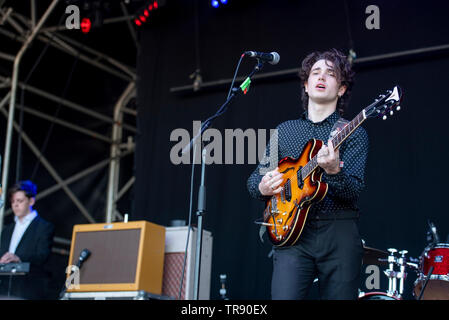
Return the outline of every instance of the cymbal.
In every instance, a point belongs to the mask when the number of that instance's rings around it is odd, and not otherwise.
[[[389,253],[385,251],[374,248],[363,246],[364,249],[363,264],[368,265],[387,265],[387,261],[379,261],[379,259],[388,259],[388,257]]]

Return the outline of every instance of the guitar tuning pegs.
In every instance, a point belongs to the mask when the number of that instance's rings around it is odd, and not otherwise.
[[[402,110],[401,109],[401,107],[399,105],[396,107],[396,111]]]
[[[390,111],[390,116],[392,116],[394,114],[393,111]]]
[[[382,118],[382,120],[386,120],[387,118],[387,116],[385,114]]]

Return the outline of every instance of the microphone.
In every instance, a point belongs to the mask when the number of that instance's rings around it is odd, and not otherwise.
[[[280,55],[276,52],[267,53],[261,52],[251,51],[247,51],[243,54],[250,57],[254,57],[265,62],[267,62],[273,65],[279,63],[280,59]]]
[[[82,250],[78,259],[76,266],[78,268],[78,272],[80,270],[83,263],[88,259],[91,254],[91,252],[86,248]],[[66,282],[69,281],[71,281],[72,271],[73,273],[74,269],[71,269],[70,272],[70,276],[69,276],[64,284],[62,289],[60,293],[60,299],[64,299],[64,298],[66,291],[69,287],[70,283]]]
[[[89,257],[91,253],[88,249],[84,248],[81,252],[76,266],[80,269],[82,265]]]

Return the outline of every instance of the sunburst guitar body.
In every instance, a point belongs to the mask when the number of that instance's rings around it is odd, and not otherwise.
[[[329,186],[321,180],[323,172],[320,167],[316,168],[310,175],[303,179],[300,174],[302,169],[313,159],[323,145],[323,141],[312,139],[305,146],[299,158],[295,159],[288,157],[282,159],[278,164],[279,172],[283,174],[283,190],[278,194],[273,196],[267,203],[264,213],[264,218],[265,224],[268,228],[268,236],[271,242],[277,246],[291,246],[296,242],[301,234],[310,208],[313,203],[320,201],[325,197]]]

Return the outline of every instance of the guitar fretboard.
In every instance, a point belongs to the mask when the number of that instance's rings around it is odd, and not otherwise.
[[[357,127],[361,125],[366,118],[363,110],[351,121],[340,131],[332,138],[332,142],[334,150],[338,148],[354,131]],[[314,156],[301,170],[301,178],[304,180],[308,176],[318,167],[317,156]]]

